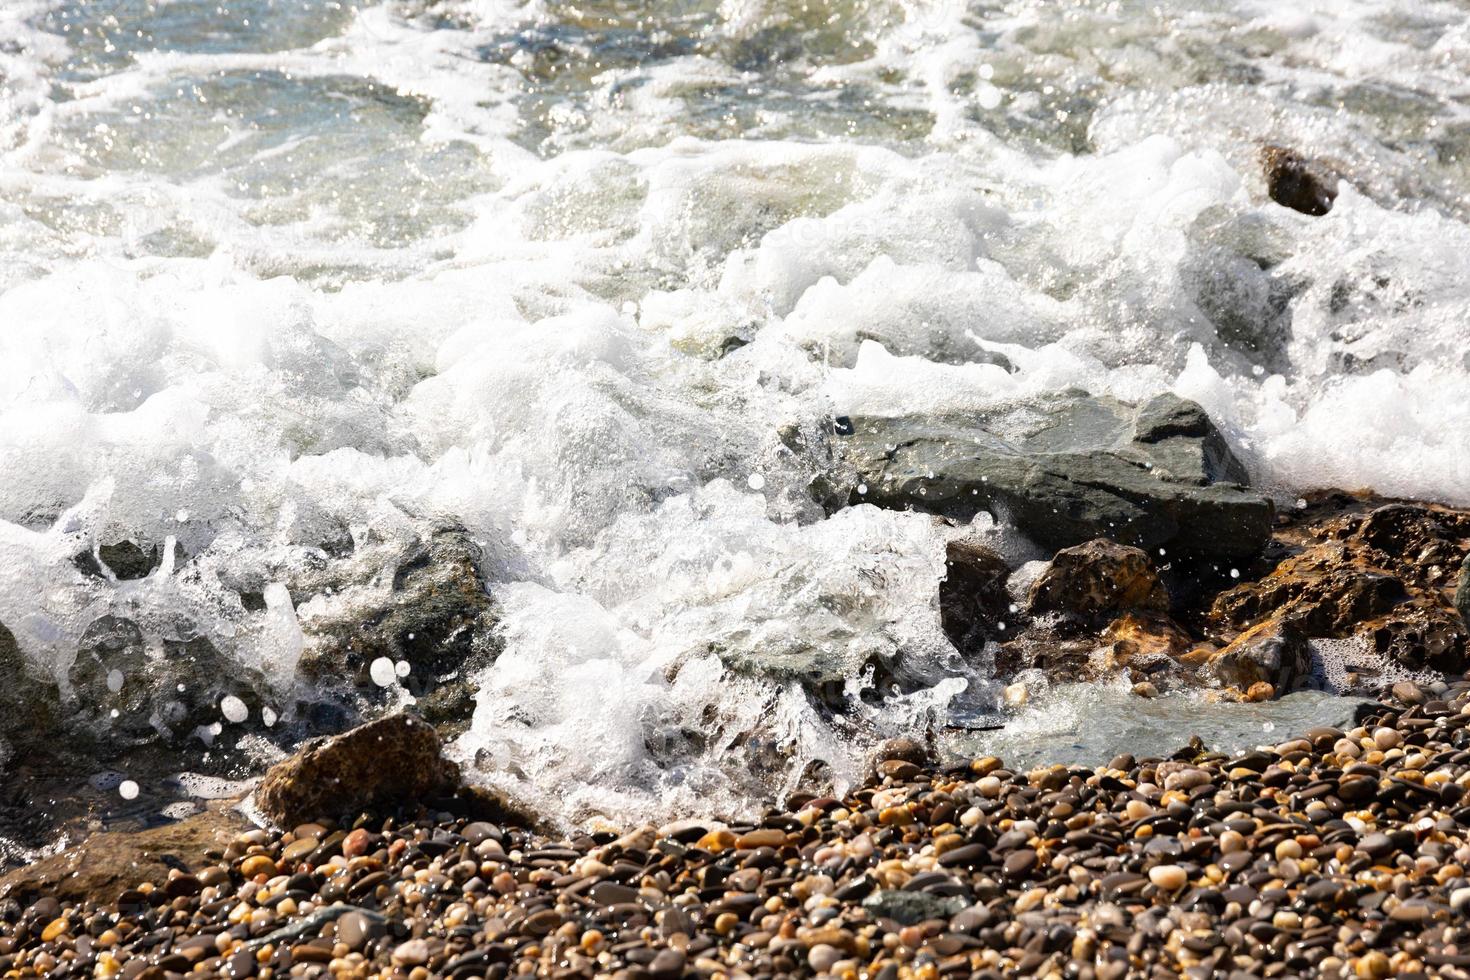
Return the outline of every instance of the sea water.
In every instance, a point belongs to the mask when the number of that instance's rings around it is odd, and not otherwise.
[[[411,541],[436,521],[465,528],[483,549],[505,651],[480,677],[472,724],[452,748],[477,777],[565,821],[749,809],[813,779],[851,782],[873,741],[999,710],[984,665],[961,662],[940,631],[936,597],[948,538],[980,532],[1010,554],[1036,558],[1005,525],[949,528],[921,515],[857,506],[827,516],[810,489],[830,469],[833,416],[933,412],[1042,399],[1069,386],[1134,400],[1171,390],[1205,405],[1261,487],[1287,501],[1311,487],[1347,487],[1470,505],[1469,10],[1456,2],[1347,0],[1320,3],[874,0],[389,0],[9,0],[0,7],[0,612],[31,670],[63,684],[87,625],[109,614],[136,622],[156,658],[167,642],[200,639],[263,678],[265,711],[288,722],[314,622],[353,607],[351,593],[293,594],[302,570],[355,546]],[[1011,718],[1009,751],[1026,754],[1108,728],[1120,713],[1164,741],[1210,724],[1269,742],[1270,709],[1217,709],[1186,698],[1147,708],[1099,690],[1065,689]],[[1270,143],[1325,162],[1344,177],[1331,213],[1311,218],[1268,200],[1258,159]],[[795,679],[729,665],[814,658],[845,668],[847,712],[816,705]],[[80,571],[75,556],[124,539],[160,549],[159,567],[138,581]],[[236,701],[178,759],[181,773],[240,719]],[[896,694],[864,668],[897,658],[923,683]],[[1283,724],[1342,712],[1287,705]]]

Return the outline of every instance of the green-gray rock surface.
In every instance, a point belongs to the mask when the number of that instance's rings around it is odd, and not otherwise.
[[[1134,407],[1107,397],[1068,392],[1045,404],[1013,407],[1001,411],[937,417],[858,417],[851,419],[852,434],[839,442],[858,479],[848,502],[925,511],[965,521],[984,509],[1013,524],[1040,545],[1056,550],[1101,537],[1149,549],[1163,548],[1186,556],[1237,560],[1257,555],[1269,539],[1273,510],[1270,500],[1248,488],[1248,474],[1201,406],[1169,394]]]

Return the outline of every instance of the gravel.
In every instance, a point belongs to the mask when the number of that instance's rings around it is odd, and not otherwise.
[[[1193,976],[1470,977],[1469,867],[1470,683],[1396,687],[1351,730],[1321,729],[1229,758],[1194,743],[1168,759],[1120,757],[1095,768],[1052,766],[1017,772],[991,757],[937,765],[915,757],[910,742],[881,754],[872,781],[843,798],[802,799],[747,823],[697,820],[554,840],[524,828],[429,811],[360,818],[353,827],[319,819],[279,833],[249,830],[199,866],[134,886],[109,905],[0,901],[0,971],[9,976],[165,978],[189,976],[401,977],[605,976],[627,978],[829,976],[851,978]]]

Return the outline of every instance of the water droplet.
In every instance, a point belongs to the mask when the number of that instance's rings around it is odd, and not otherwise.
[[[868,488],[866,483],[860,483],[857,488],[857,492],[861,495],[866,495]]]
[[[233,695],[227,695],[221,700],[220,705],[221,712],[227,721],[237,724],[247,720],[249,713],[249,709],[241,699]]]
[[[125,800],[134,800],[139,794],[140,790],[138,784],[132,780],[125,780],[119,784],[118,789],[120,796]]]
[[[190,516],[188,511],[184,509],[180,509],[175,515],[176,519],[179,523],[187,522]]]
[[[394,666],[395,673],[400,678],[409,676],[411,669],[411,665],[405,660],[399,660]]]
[[[748,478],[747,482],[750,489],[758,491],[763,489],[766,481],[763,475],[758,473],[752,473]]]
[[[382,688],[392,685],[395,681],[395,667],[393,661],[386,657],[379,657],[373,661],[370,667],[370,676],[373,682]]]

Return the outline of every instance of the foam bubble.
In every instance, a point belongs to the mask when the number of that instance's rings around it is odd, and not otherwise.
[[[374,683],[381,687],[387,687],[394,684],[397,676],[394,662],[389,657],[379,657],[372,662],[369,669],[370,676]]]
[[[232,723],[237,724],[244,722],[249,717],[249,710],[246,704],[239,698],[233,695],[228,695],[221,700],[220,705],[221,713],[226,720]]]

